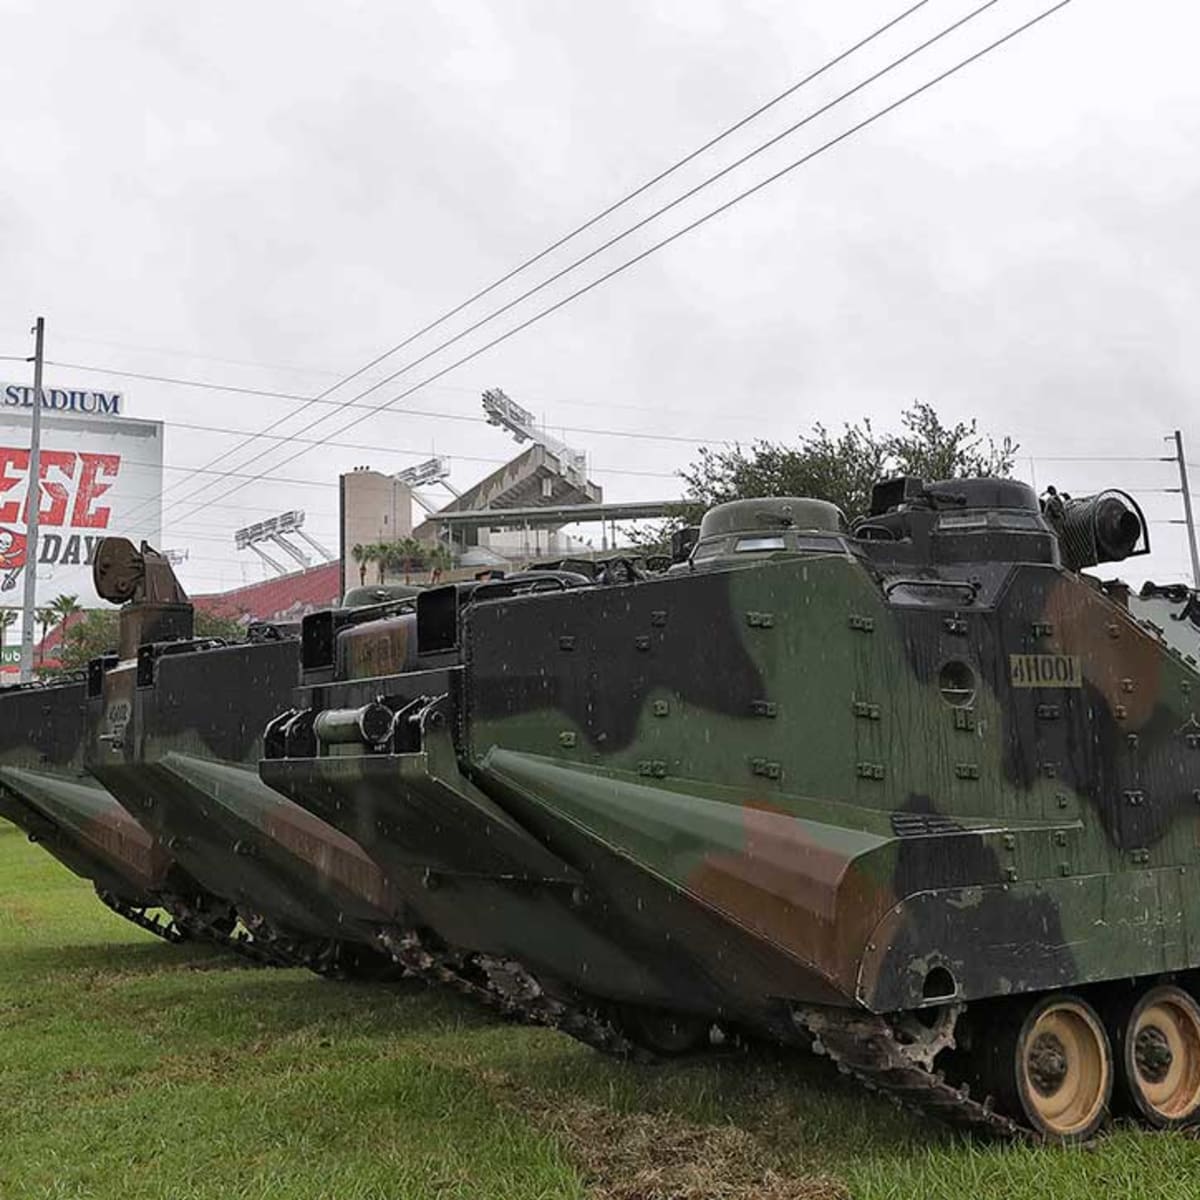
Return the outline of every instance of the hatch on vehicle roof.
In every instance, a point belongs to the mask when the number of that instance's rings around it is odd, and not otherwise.
[[[395,584],[359,586],[351,589],[344,595],[340,608],[360,608],[414,597],[423,589],[417,585]]]
[[[945,480],[928,482],[916,477],[902,476],[877,482],[873,487],[870,517],[884,515],[904,507],[927,507],[1001,510],[1012,509],[1040,512],[1037,494],[1030,485],[1016,480],[987,477]]]
[[[705,513],[700,526],[699,541],[735,533],[768,533],[786,529],[797,531],[819,531],[835,533],[847,533],[848,525],[843,512],[833,503],[815,499],[796,497],[769,497],[732,501],[715,506]]]

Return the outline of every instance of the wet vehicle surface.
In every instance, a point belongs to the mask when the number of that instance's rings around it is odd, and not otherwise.
[[[737,502],[710,511],[687,560],[663,574],[603,582],[561,571],[428,590],[413,613],[376,625],[375,638],[406,641],[405,670],[358,672],[338,638],[372,635],[305,626],[305,685],[267,733],[262,779],[354,837],[386,867],[441,958],[513,1005],[559,1003],[557,1025],[609,1046],[694,1044],[714,1022],[825,1051],[866,1082],[950,1121],[993,1133],[1087,1138],[1115,1102],[1159,1126],[1189,1122],[1200,1108],[1200,1015],[1187,987],[1200,909],[1185,884],[1198,859],[1192,828],[1198,777],[1193,665],[1083,569],[1144,550],[1147,531],[1137,506],[1122,492],[1040,503],[1029,487],[1008,480],[895,480],[877,486],[871,515],[852,531],[834,506],[800,498]]]

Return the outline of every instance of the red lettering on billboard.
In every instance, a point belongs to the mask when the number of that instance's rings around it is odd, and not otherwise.
[[[72,517],[72,526],[82,528],[107,528],[111,510],[108,506],[92,508],[96,499],[111,488],[112,484],[100,482],[101,476],[114,480],[119,473],[121,458],[116,454],[81,453],[83,466]]]
[[[66,515],[70,500],[70,484],[75,475],[77,456],[74,452],[52,451],[41,451],[39,465],[39,475],[42,482],[39,515],[39,521],[46,526],[61,527],[66,523]],[[23,516],[28,524],[28,500]],[[65,477],[66,483],[54,478],[55,474]]]
[[[0,447],[0,496],[22,484],[28,472],[29,450]],[[16,522],[24,496],[22,491],[16,498],[0,503],[0,524]]]
[[[121,458],[120,454],[45,450],[41,453],[39,462],[40,494],[39,520],[42,525],[52,528],[108,529],[112,508],[96,503],[112,487],[120,472]],[[26,449],[0,446],[0,497],[12,492],[11,499],[0,499],[0,525],[17,523],[18,519],[27,522],[28,508],[26,489],[30,452]]]

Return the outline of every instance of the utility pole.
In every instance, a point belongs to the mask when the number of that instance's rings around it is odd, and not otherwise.
[[[1172,436],[1168,436],[1165,440],[1173,440],[1175,444],[1175,459],[1178,466],[1192,569],[1193,587],[1200,590],[1200,553],[1198,553],[1196,533],[1185,457],[1181,432],[1177,429]]]
[[[26,537],[20,671],[20,682],[27,683],[33,679],[33,637],[35,624],[37,563],[40,498],[40,450],[41,432],[44,319],[39,317],[33,330],[35,337],[33,401],[28,486],[26,508]]]

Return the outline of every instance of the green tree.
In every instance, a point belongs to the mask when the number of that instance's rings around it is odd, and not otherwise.
[[[385,581],[386,574],[391,569],[395,556],[393,548],[393,543],[384,541],[371,544],[370,549],[370,560],[376,564],[377,570],[377,581],[381,586]]]
[[[77,595],[60,594],[52,600],[47,607],[57,615],[58,623],[64,625],[77,613],[82,611]]]
[[[91,659],[106,653],[116,651],[118,642],[118,611],[114,609],[88,609],[65,631],[59,655],[60,664],[65,669],[75,669],[85,666]]]
[[[417,539],[410,537],[405,537],[394,544],[396,554],[399,560],[398,564],[404,572],[404,580],[406,584],[411,583],[411,575],[413,571],[420,570],[425,566],[427,559],[427,548]]]
[[[440,577],[444,572],[452,568],[454,563],[454,556],[451,547],[439,541],[427,549],[427,563],[435,579]]]
[[[114,608],[81,610],[82,615],[66,629],[59,657],[62,668],[69,670],[82,668],[93,658],[117,650],[119,638],[119,610]],[[197,638],[221,638],[230,642],[245,641],[246,626],[238,617],[214,614],[196,609],[194,633]]]
[[[978,433],[975,420],[946,426],[931,405],[918,401],[900,414],[900,432],[878,434],[867,418],[855,425],[847,424],[840,435],[833,435],[819,423],[795,445],[758,441],[747,451],[740,446],[717,451],[701,447],[699,460],[682,473],[688,498],[703,508],[732,499],[777,495],[810,496],[834,502],[853,520],[868,512],[872,485],[882,476],[913,475],[932,480],[976,476],[1009,476],[1018,447],[1006,436],[999,445]]]
[[[351,552],[352,557],[359,568],[360,580],[360,586],[365,586],[365,580],[368,564],[376,559],[376,546],[372,544],[360,544],[353,545]]]
[[[194,633],[196,637],[220,638],[232,643],[246,641],[247,621],[243,618],[212,613],[197,608],[194,613]]]
[[[0,658],[6,645],[7,637],[7,631],[17,622],[19,615],[17,609],[4,608],[0,610]]]
[[[430,561],[430,549],[417,539],[410,536],[398,540],[378,543],[373,547],[375,553],[374,560],[379,564],[378,581],[382,586],[388,577],[403,571],[405,583],[411,582],[412,572],[422,570]]]
[[[645,553],[665,553],[673,530],[685,524],[698,522],[705,509],[728,500],[783,495],[815,497],[836,503],[852,521],[868,512],[872,485],[882,477],[911,474],[928,480],[983,476],[1010,476],[1018,447],[1008,436],[998,442],[978,432],[976,420],[946,425],[929,403],[916,402],[901,413],[899,432],[878,433],[869,419],[844,426],[841,434],[834,434],[818,422],[793,445],[762,440],[746,448],[739,445],[719,450],[701,447],[697,461],[681,473],[688,503],[680,513],[652,526],[623,531],[635,547]]]
[[[51,607],[47,606],[35,609],[35,620],[41,631],[38,656],[39,666],[44,665],[45,651],[45,642],[49,631],[57,622],[57,612]]]
[[[7,631],[18,621],[19,615],[16,609],[8,608],[0,609],[0,651],[6,646]]]

